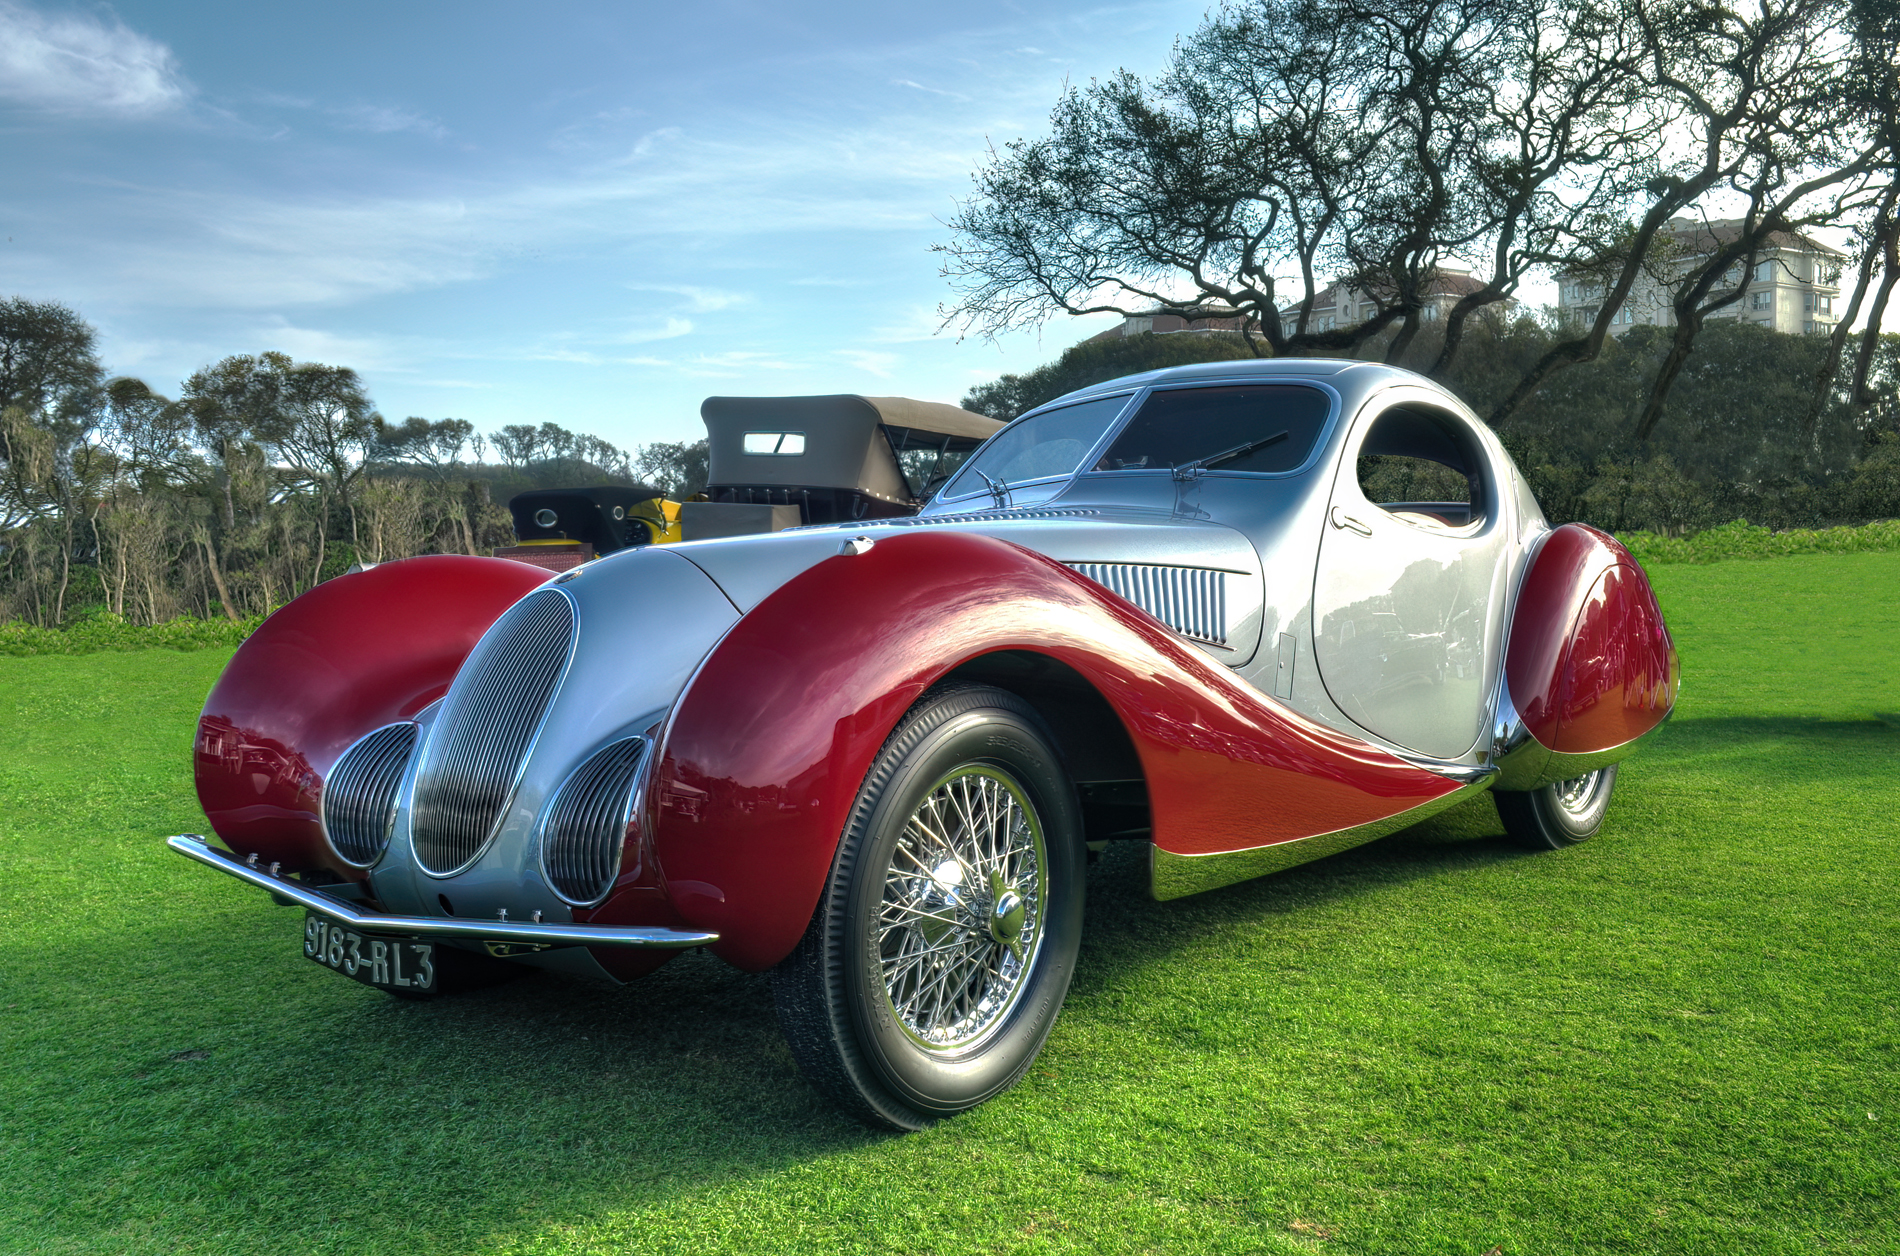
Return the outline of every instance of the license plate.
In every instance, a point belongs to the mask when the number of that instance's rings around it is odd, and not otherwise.
[[[433,993],[436,988],[436,944],[409,939],[368,935],[343,927],[316,913],[307,913],[303,951],[308,959],[363,983],[387,990]]]

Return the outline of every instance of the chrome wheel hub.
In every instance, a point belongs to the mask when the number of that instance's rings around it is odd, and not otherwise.
[[[887,872],[875,927],[881,976],[889,1004],[908,1036],[928,1049],[947,1053],[972,1048],[997,1030],[1018,1001],[1042,939],[1042,871],[1046,862],[1045,840],[1039,820],[1019,784],[999,767],[970,764],[957,768],[936,782],[904,825]]]
[[[1557,802],[1566,812],[1574,816],[1582,817],[1588,813],[1593,805],[1604,775],[1603,770],[1558,783],[1556,788]]]

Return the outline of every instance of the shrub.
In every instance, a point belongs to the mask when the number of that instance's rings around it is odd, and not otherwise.
[[[1817,530],[1797,529],[1777,532],[1739,520],[1684,537],[1669,537],[1646,531],[1630,532],[1619,538],[1644,566],[1662,563],[1707,563],[1730,559],[1759,559],[1793,554],[1886,551],[1900,549],[1900,520],[1889,519],[1854,527],[1836,527]]]
[[[128,624],[122,616],[101,610],[59,629],[40,628],[18,620],[0,624],[0,655],[19,656],[58,654],[74,655],[108,651],[126,651],[153,648],[192,650],[211,648],[235,648],[263,621],[263,615],[241,620],[180,617],[148,626]]]

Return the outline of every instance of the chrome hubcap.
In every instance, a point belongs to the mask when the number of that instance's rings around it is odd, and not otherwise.
[[[1559,783],[1557,787],[1557,801],[1564,810],[1573,816],[1583,816],[1590,810],[1604,773],[1600,770]]]
[[[1019,999],[1042,939],[1041,874],[1046,862],[1045,840],[1038,818],[1018,783],[1000,768],[964,764],[936,782],[907,821],[886,876],[876,924],[878,961],[888,1001],[904,1031],[922,1046],[941,1053],[975,1046],[998,1028]]]

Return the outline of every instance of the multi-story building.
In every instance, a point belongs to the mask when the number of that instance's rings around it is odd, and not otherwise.
[[[1377,312],[1377,304],[1369,292],[1337,280],[1316,295],[1307,329],[1315,333],[1351,327],[1368,320]],[[1122,324],[1090,338],[1097,341],[1146,333],[1167,334],[1190,332],[1239,331],[1240,318],[1230,311],[1208,308],[1207,317],[1190,321],[1176,315],[1151,312],[1126,315]],[[1441,320],[1462,297],[1484,286],[1468,272],[1443,269],[1427,285],[1420,320],[1429,323]],[[1295,311],[1283,310],[1283,332],[1291,337],[1296,331]],[[1506,301],[1490,308],[1514,309],[1516,302]]]
[[[1838,321],[1832,304],[1840,294],[1838,286],[1845,254],[1805,235],[1792,232],[1773,233],[1757,257],[1743,297],[1710,316],[1739,319],[1786,333],[1831,332]],[[1609,330],[1616,337],[1637,324],[1672,326],[1676,324],[1671,301],[1672,284],[1722,245],[1734,241],[1740,229],[1739,219],[1708,220],[1675,219],[1666,225],[1664,237],[1673,246],[1659,266],[1640,275],[1625,302],[1614,313]],[[1558,309],[1565,324],[1580,327],[1592,324],[1602,309],[1606,287],[1600,279],[1560,274]],[[1743,280],[1740,262],[1721,281],[1732,287]]]

